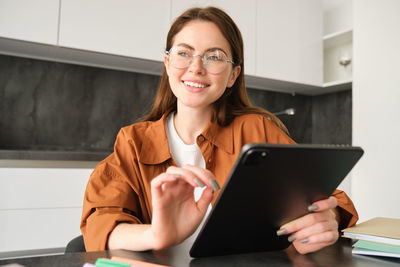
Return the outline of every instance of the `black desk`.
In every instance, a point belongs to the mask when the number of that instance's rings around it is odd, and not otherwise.
[[[117,256],[139,260],[180,267],[195,266],[215,266],[219,267],[228,266],[327,266],[366,266],[370,267],[375,266],[400,266],[400,259],[378,257],[360,256],[352,255],[351,250],[351,240],[345,239],[341,239],[334,245],[323,249],[315,253],[304,255],[300,255],[292,249],[288,249],[284,251],[265,252],[215,257],[194,259],[190,257],[188,253],[189,247],[183,245],[163,251],[134,252],[122,250],[92,252],[88,253],[71,253],[63,255],[26,258],[0,261],[0,265],[12,263],[18,263],[27,266],[37,266],[42,267],[56,266],[81,267],[86,262],[94,263],[98,257],[109,258],[112,256]]]

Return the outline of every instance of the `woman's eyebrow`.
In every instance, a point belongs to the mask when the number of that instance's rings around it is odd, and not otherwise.
[[[180,43],[176,45],[178,46],[182,46],[191,50],[195,50],[193,47],[185,43]]]
[[[214,47],[207,49],[206,52],[212,51],[219,50],[226,54],[227,55],[228,55],[222,48],[218,47]]]
[[[222,48],[218,47],[211,47],[213,48],[208,48],[205,52],[213,51],[218,50],[219,50],[223,52],[227,55],[228,55]],[[191,50],[195,50],[196,49],[188,44],[184,43],[180,43],[176,45],[178,46],[182,46]]]

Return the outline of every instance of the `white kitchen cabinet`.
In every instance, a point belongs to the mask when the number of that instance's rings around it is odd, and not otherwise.
[[[0,0],[0,37],[1,37],[39,43],[57,45],[58,18],[59,10],[59,0]]]
[[[326,79],[323,85],[324,68],[323,63],[323,18],[322,0],[250,0],[246,1],[214,0],[154,0],[150,1],[126,0],[56,0],[0,0],[0,53],[78,64],[159,75],[161,71],[167,33],[173,20],[189,7],[213,5],[224,9],[235,21],[242,33],[244,45],[246,83],[247,87],[290,93],[317,94],[338,90],[336,83],[347,86],[347,77],[351,76],[351,68],[344,68],[345,72],[328,72],[335,77]],[[336,30],[352,20],[346,19],[346,23],[338,25],[331,23],[325,29]],[[337,50],[332,53],[324,53],[336,57]],[[40,34],[52,29],[52,34]],[[51,35],[52,38],[44,38]]]
[[[19,251],[56,248],[60,248],[65,247],[68,242],[75,237],[81,234],[79,228],[82,211],[83,197],[87,182],[93,169],[81,168],[0,168],[0,253],[5,253],[13,251]]]
[[[323,50],[323,77],[324,87],[335,86],[341,86],[345,89],[351,88],[352,78],[352,68],[353,62],[352,49],[353,37],[352,24],[353,18],[352,14],[353,6],[352,0],[334,0],[336,1],[323,0],[323,23],[324,27]]]
[[[320,0],[282,0],[278,1],[274,0],[258,0],[256,16],[257,20],[257,40],[255,48],[257,52],[256,67],[256,75],[262,77],[298,83],[320,86],[322,85],[322,71],[323,67],[322,58],[322,39],[323,35],[322,14],[322,4]]]
[[[223,0],[208,0],[204,1],[200,0],[172,0],[171,7],[172,21],[183,12],[190,7],[199,7],[214,6],[222,9],[230,15],[239,28],[241,32],[244,44],[245,74],[250,75],[255,75],[255,69],[256,55],[255,51],[256,33],[256,21],[255,17],[256,5],[256,0],[239,1]]]
[[[329,35],[324,36],[323,42],[324,50],[324,67],[323,76],[324,86],[332,84],[347,84],[351,83],[352,79],[352,40],[353,34],[352,30],[346,30],[346,31],[334,33]]]
[[[73,48],[123,56],[137,58],[162,61],[166,36],[169,28],[170,18],[170,1],[162,0],[143,1],[119,0],[62,0],[61,4],[60,17],[59,44],[62,47]]]

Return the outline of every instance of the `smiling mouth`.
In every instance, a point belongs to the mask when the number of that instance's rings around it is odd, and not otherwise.
[[[204,88],[210,86],[207,84],[198,83],[194,82],[188,81],[183,81],[184,84],[191,87],[200,88]]]

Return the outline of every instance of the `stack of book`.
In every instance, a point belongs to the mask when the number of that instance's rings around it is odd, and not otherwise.
[[[373,219],[372,219],[343,230],[343,236],[348,238],[357,239],[353,246],[352,254],[372,255],[377,256],[395,257],[400,258],[400,219],[378,217]]]

